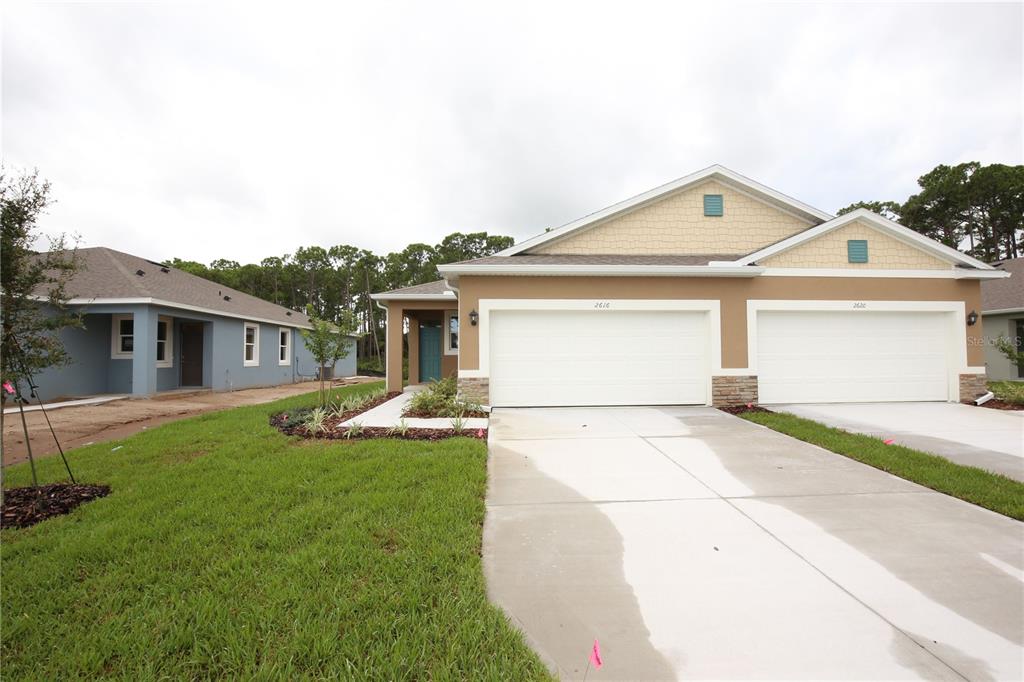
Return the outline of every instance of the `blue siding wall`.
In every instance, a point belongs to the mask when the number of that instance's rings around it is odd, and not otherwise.
[[[39,388],[39,394],[45,401],[59,398],[98,394],[118,391],[109,388],[109,366],[111,362],[111,315],[97,314],[84,315],[85,329],[64,329],[59,335],[72,361],[72,365],[47,368],[35,376],[35,381]],[[27,386],[23,384],[21,388],[27,392]]]
[[[71,366],[46,369],[36,377],[43,400],[109,393],[133,393],[139,396],[180,387],[180,321],[185,320],[204,322],[204,385],[218,391],[290,383],[316,377],[317,366],[297,329],[291,329],[291,358],[286,365],[279,364],[279,325],[259,322],[259,366],[247,367],[243,365],[243,320],[146,305],[97,305],[88,307],[85,317],[85,329],[69,329],[61,332],[61,337],[73,362]],[[133,314],[134,318],[135,350],[133,359],[111,359],[111,315],[115,313]],[[172,343],[173,365],[167,368],[156,368],[156,326],[159,315],[174,318]],[[353,376],[356,372],[355,340],[348,356],[336,363],[335,376]]]

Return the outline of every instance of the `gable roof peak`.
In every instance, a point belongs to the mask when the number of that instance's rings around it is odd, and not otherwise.
[[[832,220],[833,216],[740,174],[720,164],[715,164],[662,185],[524,241],[496,254],[501,257],[515,255],[575,232],[588,228],[608,219],[622,215],[659,200],[671,194],[712,179],[717,179],[760,200],[797,215],[814,224]]]

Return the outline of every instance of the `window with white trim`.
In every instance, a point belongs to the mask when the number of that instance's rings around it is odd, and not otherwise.
[[[133,356],[134,342],[134,326],[133,315],[129,314],[112,314],[111,359],[131,359]]]
[[[157,323],[156,346],[156,367],[167,368],[173,366],[173,323],[171,318],[159,315]]]
[[[457,355],[459,346],[459,317],[457,312],[447,312],[445,315],[445,354],[450,355]]]
[[[259,366],[259,324],[251,323],[246,322],[244,325],[243,350],[243,367]]]
[[[284,366],[290,365],[291,361],[291,328],[279,328],[279,365]]]

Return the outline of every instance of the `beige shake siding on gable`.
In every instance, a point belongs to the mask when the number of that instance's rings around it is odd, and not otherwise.
[[[861,221],[857,221],[811,240],[793,248],[762,260],[759,264],[768,267],[794,268],[900,269],[917,270],[950,270],[953,265],[868,226]],[[868,263],[850,263],[848,259],[847,240],[866,240],[868,244]]]
[[[752,252],[791,236],[810,227],[813,223],[780,210],[714,180],[685,190],[581,232],[530,250],[531,254],[618,254],[622,255],[730,253],[740,255]],[[704,217],[703,197],[706,193],[723,195],[724,213],[722,217]]]

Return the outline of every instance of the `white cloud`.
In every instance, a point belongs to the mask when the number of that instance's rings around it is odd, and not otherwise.
[[[106,245],[154,258],[257,260],[305,245],[349,243],[379,251],[396,250],[413,241],[433,243],[451,231],[484,229],[523,238],[717,161],[827,211],[861,199],[901,199],[914,190],[915,178],[940,162],[1022,163],[1022,5],[704,4],[697,11],[680,4],[523,3],[498,7],[483,3],[241,5],[116,4],[8,5],[3,27],[4,163],[37,168],[52,181],[58,202],[43,224],[50,230],[78,231],[89,245]]]

